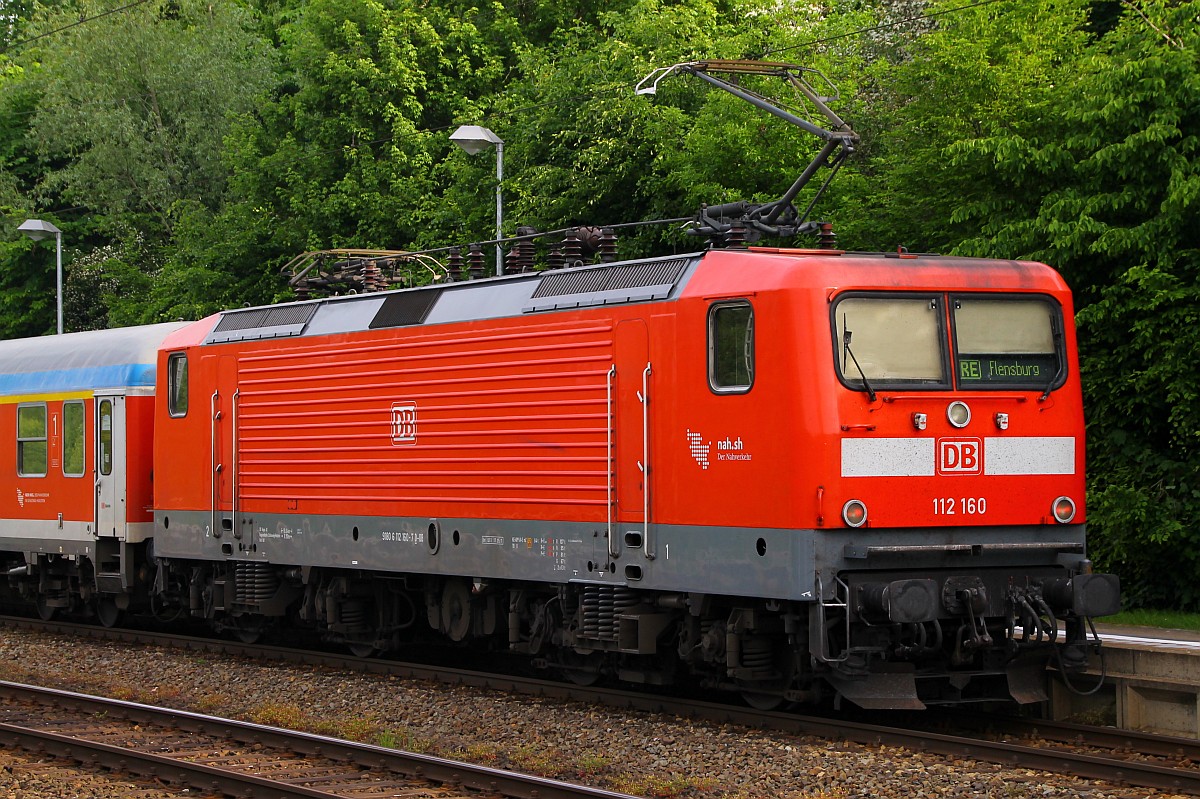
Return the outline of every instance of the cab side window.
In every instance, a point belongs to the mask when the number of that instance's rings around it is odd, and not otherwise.
[[[42,477],[47,474],[48,454],[47,425],[47,414],[45,403],[17,405],[17,461],[18,475],[24,477]]]
[[[708,318],[708,367],[710,388],[717,393],[744,393],[750,390],[754,377],[754,318],[753,309],[749,302],[740,300],[715,303],[710,308]]]
[[[176,353],[170,355],[167,362],[168,380],[168,393],[169,415],[173,417],[181,417],[187,415],[188,405],[188,366],[186,353]]]

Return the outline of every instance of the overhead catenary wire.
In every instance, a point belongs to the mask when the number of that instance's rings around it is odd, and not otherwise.
[[[134,2],[96,14],[90,17],[83,18],[69,24],[10,44],[2,52],[6,54],[14,49],[72,28],[145,4],[152,0],[134,0]]]
[[[938,17],[1000,2],[1005,0],[978,0],[961,6],[916,15],[872,26],[857,29],[841,34],[810,40],[799,44],[768,50],[763,53],[763,57],[810,47],[873,32],[895,27],[912,22],[916,22],[933,19]]]

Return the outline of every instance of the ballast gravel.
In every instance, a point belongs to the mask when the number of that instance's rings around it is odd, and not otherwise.
[[[81,769],[36,755],[10,751],[0,748],[0,796],[4,799],[176,799],[180,796],[195,795],[179,791],[169,791],[118,777]]]
[[[849,799],[868,798],[939,799],[950,797],[1128,799],[1162,794],[966,760],[949,760],[890,747],[870,747],[641,712],[505,694],[492,691],[273,662],[259,663],[229,656],[78,639],[0,627],[0,679],[55,687],[327,734],[603,787],[640,796],[709,799]],[[12,765],[0,759],[0,798],[44,799],[102,794],[51,785],[43,774],[14,788]]]

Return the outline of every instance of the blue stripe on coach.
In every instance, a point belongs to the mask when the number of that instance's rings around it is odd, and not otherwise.
[[[36,372],[0,374],[0,395],[4,396],[63,392],[103,388],[154,386],[157,367],[153,364],[133,363]]]

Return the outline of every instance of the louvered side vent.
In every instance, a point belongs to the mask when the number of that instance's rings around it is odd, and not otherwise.
[[[387,297],[369,325],[370,329],[386,328],[422,324],[436,300],[441,293],[441,289],[424,289],[426,290],[410,291],[393,294]]]
[[[558,270],[544,274],[540,284],[523,310],[527,312],[661,299],[668,296],[688,266],[689,259],[671,258],[592,267]]]
[[[314,302],[310,304],[289,305],[266,308],[258,308],[226,312],[205,340],[205,344],[292,336],[300,334],[316,312],[317,306]]]

